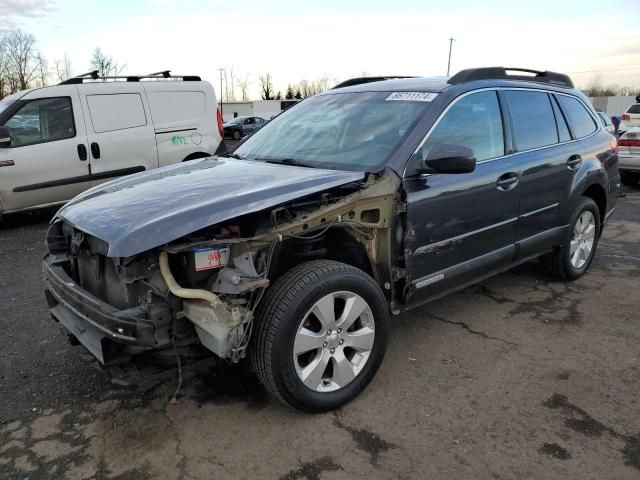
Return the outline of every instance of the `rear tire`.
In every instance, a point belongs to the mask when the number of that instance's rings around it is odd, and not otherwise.
[[[594,257],[596,250],[601,228],[601,223],[599,210],[594,200],[588,197],[581,197],[570,218],[569,227],[563,243],[559,248],[541,257],[540,262],[543,271],[548,275],[566,281],[576,280],[586,273]]]
[[[626,186],[632,187],[637,185],[640,180],[640,173],[630,172],[620,172],[621,183]]]
[[[252,363],[261,382],[272,395],[290,407],[308,412],[323,412],[342,406],[357,396],[371,382],[385,355],[389,325],[388,304],[378,284],[362,270],[339,262],[319,260],[305,263],[295,267],[279,279],[267,290],[257,313],[251,355]]]

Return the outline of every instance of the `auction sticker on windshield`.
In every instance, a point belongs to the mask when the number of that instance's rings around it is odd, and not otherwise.
[[[426,102],[430,102],[437,97],[437,93],[413,92],[394,92],[387,97],[384,101],[403,101]]]

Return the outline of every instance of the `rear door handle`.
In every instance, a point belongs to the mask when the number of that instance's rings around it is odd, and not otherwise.
[[[582,160],[581,156],[577,154],[574,154],[569,157],[566,163],[568,167],[569,168],[573,170],[574,169],[575,169],[581,164]]]
[[[509,172],[500,176],[497,181],[497,185],[498,189],[505,191],[514,188],[517,184],[519,180],[519,175],[514,172]]]
[[[93,158],[95,159],[99,159],[100,157],[100,148],[98,144],[99,143],[94,142],[92,143],[91,144],[91,153]]]
[[[80,160],[82,161],[86,161],[87,159],[87,150],[85,145],[83,144],[78,144],[77,149],[78,155]]]

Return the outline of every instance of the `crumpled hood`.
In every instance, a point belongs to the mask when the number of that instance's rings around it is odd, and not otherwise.
[[[365,173],[319,169],[222,158],[210,157],[140,173],[112,181],[93,188],[76,197],[64,206],[56,215],[77,228],[108,243],[110,257],[128,257],[167,243],[201,229],[238,216],[278,205],[284,202],[352,182],[364,179]]]

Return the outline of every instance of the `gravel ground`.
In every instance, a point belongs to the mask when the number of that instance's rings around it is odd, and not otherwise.
[[[168,403],[177,384],[173,377],[146,387],[117,387],[82,357],[82,347],[70,347],[48,314],[42,291],[40,260],[44,252],[43,238],[50,212],[10,217],[0,227],[0,396],[0,478],[137,479],[255,478],[274,479],[418,478],[459,479],[640,478],[639,338],[640,260],[640,189],[627,191],[604,235],[590,273],[573,284],[556,282],[537,274],[532,267],[521,267],[394,319],[388,354],[375,380],[359,398],[337,412],[309,416],[286,409],[268,396],[251,373],[240,367],[211,367],[188,375],[176,405]]]

